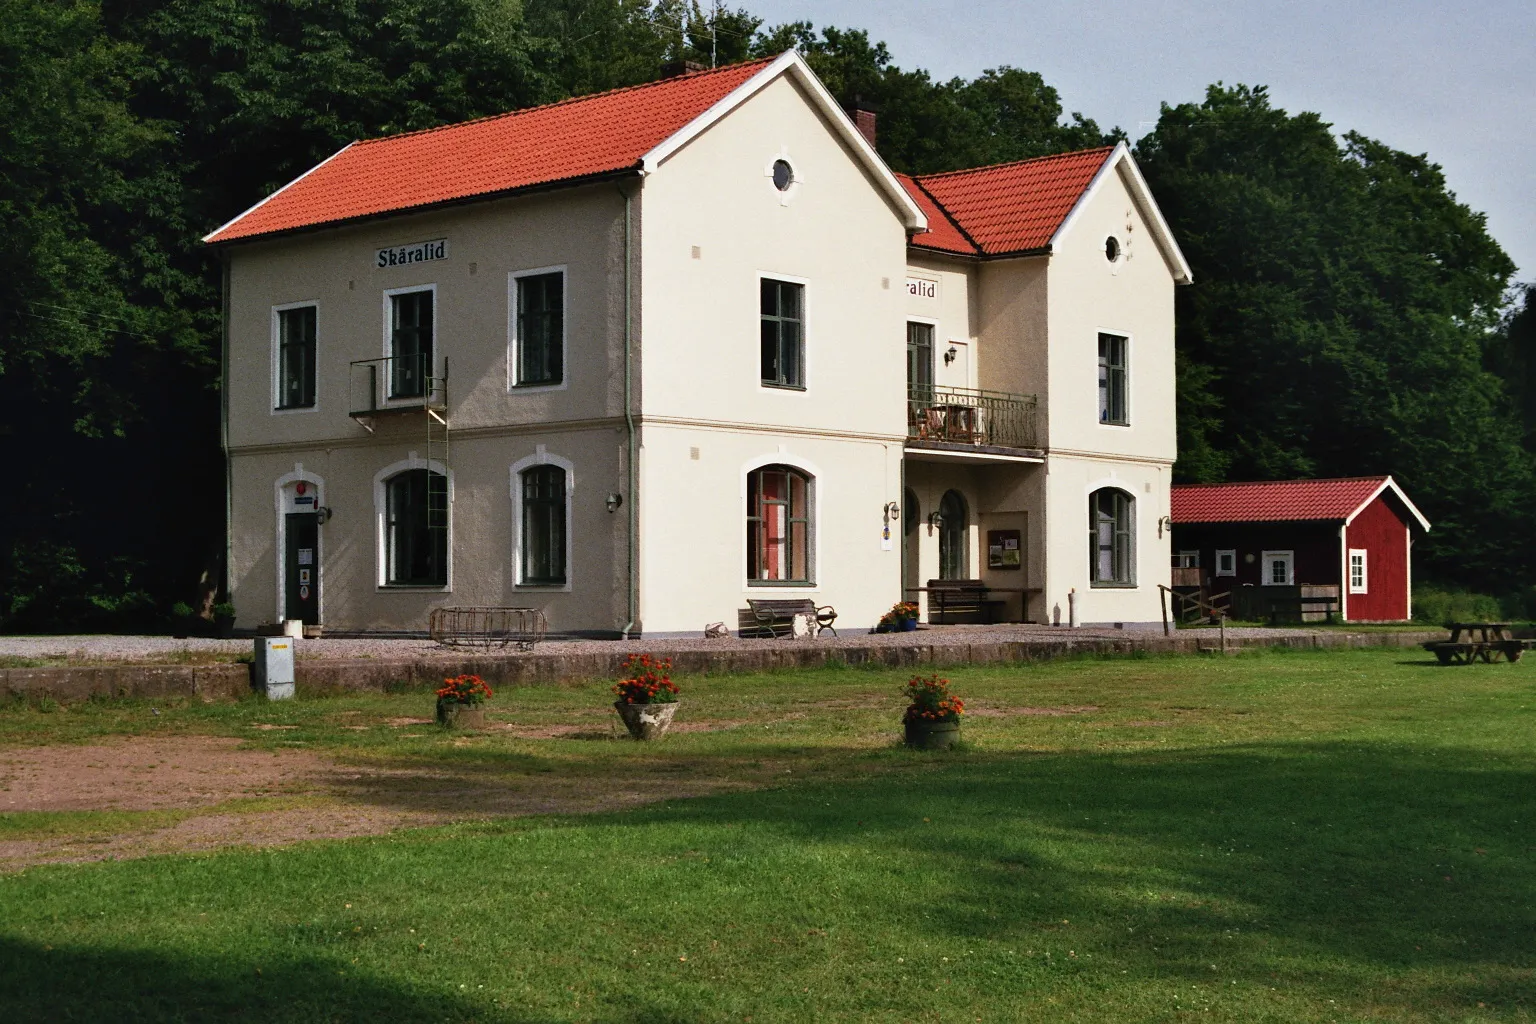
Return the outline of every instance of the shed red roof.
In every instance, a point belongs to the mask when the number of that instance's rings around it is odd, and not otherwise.
[[[1391,479],[1387,476],[1372,477],[1172,486],[1172,520],[1177,523],[1254,522],[1259,521],[1346,520],[1361,508]]]
[[[354,143],[207,237],[204,241],[223,242],[614,172],[636,166],[641,157],[735,90],[772,61],[763,59],[439,128]]]
[[[914,180],[926,198],[907,188],[919,202],[937,203],[960,230],[953,233],[959,240],[932,230],[913,239],[913,244],[950,251],[996,255],[1041,249],[1047,246],[1113,152],[1114,146],[1093,149],[959,171],[919,176]]]

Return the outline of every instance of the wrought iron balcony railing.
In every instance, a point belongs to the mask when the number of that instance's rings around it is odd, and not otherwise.
[[[349,415],[356,417],[399,411],[440,410],[446,405],[446,365],[442,375],[433,375],[431,355],[422,354],[354,361],[349,366]]]
[[[981,390],[934,386],[909,388],[908,405],[908,441],[1035,449],[1039,447],[1036,425],[1037,396]]]

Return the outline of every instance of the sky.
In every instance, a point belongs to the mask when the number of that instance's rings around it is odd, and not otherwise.
[[[1161,102],[1199,101],[1212,81],[1269,86],[1272,105],[1291,112],[1316,111],[1339,132],[1354,130],[1409,153],[1425,153],[1444,168],[1449,186],[1462,202],[1487,215],[1489,230],[1519,267],[1516,280],[1536,282],[1536,0],[1471,0],[1463,3],[1367,0],[1284,0],[1260,4],[1238,0],[1163,0],[1156,2],[1025,3],[1002,0],[742,0],[742,5],[771,25],[791,21],[867,29],[874,40],[885,40],[897,66],[926,69],[937,79],[972,77],[1001,63],[1038,72],[1059,91],[1065,111],[1080,111],[1106,128],[1119,125],[1135,140],[1155,126]]]

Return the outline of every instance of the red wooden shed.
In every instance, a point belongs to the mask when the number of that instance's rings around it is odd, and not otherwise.
[[[1390,476],[1371,477],[1173,486],[1171,519],[1175,585],[1198,585],[1209,594],[1232,593],[1234,613],[1257,618],[1250,610],[1274,598],[1336,596],[1342,619],[1359,622],[1405,621],[1411,617],[1411,550],[1414,539],[1431,526]]]

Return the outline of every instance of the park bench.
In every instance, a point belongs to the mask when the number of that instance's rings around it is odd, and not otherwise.
[[[1436,656],[1440,664],[1471,664],[1480,660],[1490,664],[1501,656],[1510,662],[1517,662],[1533,641],[1512,638],[1509,623],[1453,623],[1448,624],[1451,634],[1448,640],[1423,642],[1423,648]]]
[[[817,606],[808,598],[788,599],[748,599],[748,605],[757,629],[775,638],[784,635],[792,635],[795,615],[805,615],[813,630],[813,635],[817,635],[823,630],[830,630],[835,637],[837,632],[833,626],[838,612],[831,606]]]
[[[931,579],[924,590],[929,594],[930,622],[951,621],[946,616],[957,615],[976,615],[985,625],[997,621],[997,611],[1005,605],[1005,601],[988,598],[991,590],[981,579]]]

